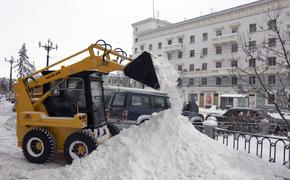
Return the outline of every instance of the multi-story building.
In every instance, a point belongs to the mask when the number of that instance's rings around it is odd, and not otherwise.
[[[260,30],[263,26],[266,29],[273,25],[279,24],[282,36],[286,41],[285,45],[289,49],[290,11],[290,0],[262,0],[243,5],[218,12],[191,19],[176,23],[172,23],[154,18],[149,18],[132,24],[133,30],[133,57],[137,56],[143,51],[147,51],[157,56],[167,58],[180,72],[180,83],[181,87],[188,96],[188,100],[196,100],[201,107],[210,107],[214,105],[218,107],[237,106],[246,106],[253,107],[274,108],[270,100],[255,93],[244,94],[237,91],[239,86],[245,86],[249,83],[242,82],[235,74],[237,67],[250,67],[257,64],[248,58],[244,51],[243,44],[254,48],[259,45],[265,45],[274,48],[277,44],[269,32]],[[271,14],[274,7],[276,8],[279,3],[280,22],[273,22],[267,17],[267,12]],[[279,57],[273,54],[271,57],[274,62],[269,64],[275,65],[279,62]],[[274,77],[269,77],[272,84],[279,81]],[[248,76],[250,83],[255,83],[255,78]]]

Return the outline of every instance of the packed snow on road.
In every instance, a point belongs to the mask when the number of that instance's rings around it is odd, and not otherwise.
[[[88,156],[84,158],[75,160],[71,165],[64,165],[61,156],[55,158],[58,159],[43,165],[29,163],[24,158],[20,149],[16,145],[15,114],[10,112],[11,104],[5,103],[1,103],[0,118],[0,179],[89,179],[118,180],[176,180],[180,179],[185,180],[234,180],[270,180],[290,178],[290,170],[285,167],[262,160],[254,156],[241,152],[227,148],[218,142],[213,140],[202,134],[192,126],[187,118],[180,115],[183,99],[176,86],[177,73],[172,65],[162,58],[154,59],[154,64],[160,81],[161,89],[169,94],[172,106],[172,108],[164,111],[157,114],[153,114],[151,120],[137,126],[124,130],[118,135],[112,138],[106,143],[100,146]]]

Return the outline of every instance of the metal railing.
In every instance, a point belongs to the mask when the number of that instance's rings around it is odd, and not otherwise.
[[[224,129],[216,127],[214,127],[214,139],[222,143],[227,146],[237,150],[241,150],[245,151],[250,154],[253,154],[257,156],[262,159],[266,159],[270,162],[277,163],[284,165],[288,163],[288,167],[290,170],[290,140],[286,137],[282,137],[270,135],[264,135],[244,132],[229,130]],[[205,129],[206,127],[198,125],[194,125],[196,129],[205,134]]]

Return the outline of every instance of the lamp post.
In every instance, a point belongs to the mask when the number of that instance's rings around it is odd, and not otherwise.
[[[15,61],[14,60],[13,56],[11,56],[10,60],[7,60],[5,57],[5,62],[11,63],[10,64],[10,72],[9,87],[9,91],[13,90],[12,89],[12,67],[14,62],[17,62]]]
[[[49,52],[54,49],[57,50],[58,46],[57,43],[54,47],[53,44],[53,43],[49,38],[47,44],[43,45],[42,45],[40,41],[39,43],[39,48],[44,48],[47,52],[47,66],[49,66]]]

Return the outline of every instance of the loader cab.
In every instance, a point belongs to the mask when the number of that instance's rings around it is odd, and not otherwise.
[[[43,89],[44,93],[50,90],[52,95],[44,101],[44,105],[47,111],[49,116],[56,117],[72,117],[78,113],[86,113],[88,117],[88,128],[93,129],[104,124],[106,120],[105,119],[104,99],[103,92],[103,86],[102,81],[101,74],[94,71],[88,71],[73,75],[66,79],[61,79],[53,82],[49,84],[44,85]],[[52,71],[47,71],[43,73],[49,73]]]

